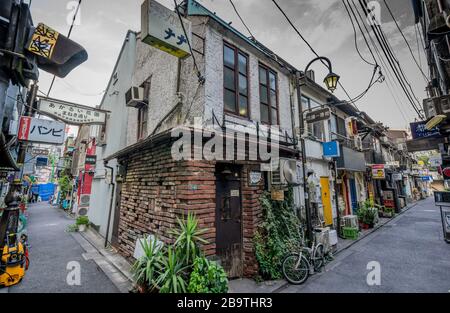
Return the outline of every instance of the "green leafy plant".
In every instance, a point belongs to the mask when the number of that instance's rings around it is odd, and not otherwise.
[[[185,270],[187,269],[180,257],[177,255],[177,251],[172,247],[168,247],[166,250],[166,256],[161,259],[161,274],[157,282],[160,287],[160,293],[186,293],[187,289],[186,274]]]
[[[77,217],[76,221],[76,225],[89,225],[89,221],[90,223],[88,216],[81,216]]]
[[[255,250],[256,258],[258,262],[261,276],[264,279],[278,279],[282,277],[281,268],[281,262],[286,253],[291,250],[293,246],[297,246],[300,241],[299,231],[301,222],[294,212],[293,191],[291,187],[286,193],[285,201],[272,201],[270,193],[266,193],[259,199],[262,207],[263,220],[254,237]]]
[[[205,244],[209,243],[204,239],[200,236],[205,233],[208,229],[199,229],[198,225],[198,221],[193,213],[189,213],[184,221],[177,218],[179,228],[172,231],[172,234],[176,236],[176,240],[174,246],[176,250],[178,255],[180,255],[183,260],[185,266],[191,265],[194,260],[200,255],[200,249],[199,244]]]
[[[190,277],[188,288],[188,293],[226,293],[228,290],[228,281],[227,276],[224,270],[220,265],[213,261],[209,261],[206,257],[199,257],[194,260],[193,270]]]
[[[78,230],[78,225],[76,224],[70,224],[72,225],[68,225],[66,231],[69,232],[77,232]]]
[[[131,269],[135,283],[142,287],[150,292],[152,292],[158,289],[158,282],[160,274],[161,266],[163,255],[162,253],[163,247],[156,237],[149,241],[149,237],[144,237],[140,242],[143,252],[143,256],[137,260],[136,260]]]

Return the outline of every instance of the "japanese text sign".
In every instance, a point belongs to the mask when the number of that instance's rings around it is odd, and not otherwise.
[[[39,109],[40,113],[62,121],[68,124],[74,125],[93,124],[104,124],[106,121],[106,111],[96,109],[91,107],[85,106],[80,105],[58,100],[49,98],[41,98],[39,101]]]
[[[65,124],[57,121],[47,120],[29,117],[21,117],[20,122],[18,137],[19,140],[26,141],[51,144],[63,144],[65,139]]]
[[[192,34],[191,27],[191,22],[183,18],[182,19],[184,27],[184,31],[177,13],[172,11],[154,0],[145,0],[141,9],[142,10],[141,31],[142,41],[154,47],[177,57],[182,58],[188,56],[190,52],[188,41],[190,42]]]

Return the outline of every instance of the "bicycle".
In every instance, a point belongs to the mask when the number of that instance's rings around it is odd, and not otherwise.
[[[298,252],[293,252],[285,257],[282,263],[282,271],[285,278],[289,283],[297,285],[303,284],[313,272],[319,272],[325,263],[325,258],[324,247],[322,243],[316,241],[315,235],[310,247],[305,245],[305,239],[304,230],[299,233],[301,239],[299,245]],[[314,230],[314,232],[321,232],[318,230]]]

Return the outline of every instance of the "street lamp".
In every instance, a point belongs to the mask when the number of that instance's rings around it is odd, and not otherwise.
[[[324,82],[328,90],[333,93],[336,90],[338,82],[339,82],[340,76],[334,73],[333,73],[331,61],[328,58],[324,57],[318,57],[314,59],[307,65],[307,66],[304,72],[305,76],[308,71],[310,66],[316,61],[321,60],[326,62],[329,70],[329,74],[325,77]]]
[[[306,161],[305,140],[304,135],[305,125],[303,113],[304,112],[303,107],[301,88],[301,81],[305,76],[308,71],[310,66],[316,61],[320,60],[325,61],[327,66],[329,70],[329,74],[325,77],[324,82],[327,88],[330,92],[334,92],[336,90],[338,82],[340,77],[332,71],[332,67],[331,62],[328,58],[324,57],[317,57],[310,62],[303,73],[299,72],[296,72],[297,94],[300,114],[299,118],[300,124],[300,133],[301,153],[302,163],[303,179],[303,183],[305,198],[305,206],[306,216],[307,232],[309,240],[313,239],[311,208],[309,202],[309,190],[307,181],[306,170]]]

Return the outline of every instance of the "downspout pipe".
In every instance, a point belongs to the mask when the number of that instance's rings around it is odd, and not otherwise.
[[[109,233],[111,220],[113,203],[115,191],[114,174],[114,168],[110,166],[108,166],[108,161],[104,161],[104,167],[107,169],[111,170],[111,179],[110,186],[112,186],[111,196],[110,200],[110,204],[109,208],[107,226],[105,238],[105,243],[104,245],[106,249],[108,245],[108,243]]]

